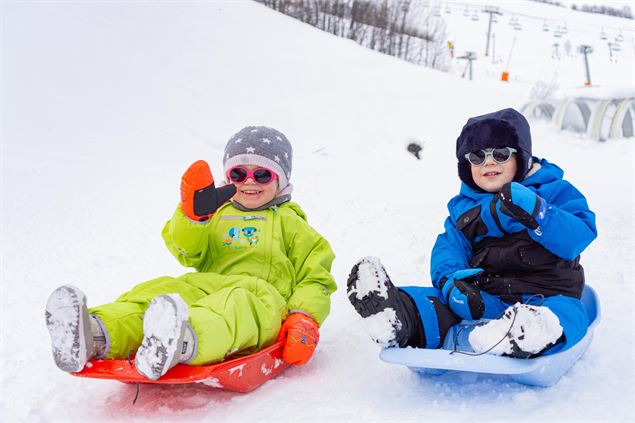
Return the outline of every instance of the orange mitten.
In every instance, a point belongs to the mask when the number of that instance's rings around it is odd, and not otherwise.
[[[286,337],[286,343],[283,350],[283,359],[287,362],[296,365],[304,365],[310,360],[315,350],[319,340],[319,331],[318,324],[310,317],[301,313],[291,313],[283,323],[278,338],[278,342]]]
[[[185,215],[191,219],[197,221],[204,221],[210,218],[213,213],[224,203],[230,199],[235,194],[236,190],[235,186],[231,184],[221,187],[217,189],[214,184],[214,180],[208,164],[204,160],[199,160],[191,165],[187,170],[182,177],[180,190],[181,198],[181,208]]]

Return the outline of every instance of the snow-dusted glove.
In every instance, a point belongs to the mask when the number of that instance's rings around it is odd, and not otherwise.
[[[211,216],[220,206],[231,198],[236,192],[235,186],[231,184],[216,188],[212,174],[208,164],[204,160],[199,160],[191,165],[187,170],[182,177],[180,189],[182,210],[187,217],[195,221],[207,221]]]
[[[457,270],[442,280],[439,285],[443,295],[450,309],[461,318],[471,320],[476,320],[481,319],[485,310],[485,305],[481,295],[481,291],[474,283],[477,275],[483,272],[483,269],[477,268]]]
[[[513,218],[527,228],[534,230],[538,229],[541,225],[546,213],[547,205],[545,201],[532,190],[516,182],[506,183],[501,189],[500,194],[500,208],[501,212]]]
[[[319,340],[319,331],[318,324],[310,317],[302,313],[291,313],[283,323],[278,337],[278,341],[282,340],[286,338],[286,343],[283,350],[283,360],[294,365],[303,365],[307,363],[314,353]]]

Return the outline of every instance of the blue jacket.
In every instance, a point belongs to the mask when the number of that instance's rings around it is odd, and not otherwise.
[[[544,159],[533,159],[541,165],[540,169],[520,182],[535,192],[547,202],[547,209],[545,217],[540,228],[533,232],[499,211],[500,202],[496,203],[497,193],[478,192],[463,183],[459,194],[448,202],[449,216],[445,222],[445,232],[439,235],[433,248],[431,259],[431,273],[433,285],[438,288],[441,280],[458,270],[480,267],[481,262],[490,263],[482,277],[506,277],[507,290],[514,284],[513,279],[523,280],[530,279],[535,283],[541,271],[547,271],[566,263],[581,274],[575,278],[582,278],[580,293],[583,285],[583,275],[579,263],[579,255],[597,236],[594,213],[590,211],[585,198],[573,185],[563,179],[564,172],[557,166]],[[496,261],[498,257],[509,257],[513,253],[517,253],[512,260],[515,267],[505,266],[505,260]],[[536,246],[540,246],[540,253],[529,260],[524,257]],[[502,228],[496,221],[493,214],[502,220],[507,219]],[[490,257],[482,257],[480,261],[474,260],[476,252]],[[554,280],[563,276],[553,274]],[[547,292],[546,295],[553,295],[559,292]],[[492,253],[492,245],[496,248],[496,254]],[[552,260],[545,257],[552,256]],[[506,251],[510,249],[519,251]]]

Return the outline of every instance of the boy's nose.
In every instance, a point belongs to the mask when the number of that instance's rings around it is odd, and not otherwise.
[[[483,166],[491,165],[495,165],[496,163],[493,158],[492,156],[487,156],[485,159]]]

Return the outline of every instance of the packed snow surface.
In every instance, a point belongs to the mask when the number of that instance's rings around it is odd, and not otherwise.
[[[634,421],[633,323],[634,318],[633,139],[612,139],[600,144],[576,133],[558,132],[546,122],[532,122],[533,153],[563,167],[566,178],[584,193],[597,216],[599,238],[581,255],[587,281],[599,293],[603,319],[586,354],[553,388],[535,388],[514,383],[507,377],[464,374],[420,377],[405,368],[384,363],[346,296],[345,282],[352,265],[362,256],[380,256],[395,285],[430,285],[430,252],[447,216],[446,202],[459,191],[454,143],[466,118],[506,107],[522,107],[537,79],[551,80],[550,41],[524,30],[513,51],[509,84],[500,82],[500,68],[476,70],[474,82],[460,77],[463,62],[447,74],[408,64],[332,36],[249,1],[143,2],[40,2],[2,2],[2,146],[1,375],[0,420],[4,422],[172,421]],[[338,283],[315,356],[307,366],[293,367],[248,395],[214,389],[215,382],[168,386],[142,385],[136,405],[132,405],[136,387],[111,381],[74,378],[55,367],[43,312],[48,297],[56,287],[71,282],[85,291],[90,306],[112,301],[135,284],[164,275],[178,276],[186,272],[164,247],[160,232],[178,204],[180,177],[192,162],[205,158],[219,179],[224,143],[246,125],[268,125],[283,131],[294,145],[293,197],[308,213],[309,223],[328,239],[337,255],[332,272]],[[594,84],[633,86],[632,32],[627,32],[619,61],[610,63],[605,52],[591,55]],[[576,27],[632,27],[632,21],[582,13],[526,1],[504,2],[519,13],[545,13],[570,21],[571,38]],[[561,89],[584,85],[581,57],[570,57],[557,73]],[[482,18],[479,25],[454,25],[456,35],[483,48],[485,28]],[[424,145],[420,161],[405,150],[409,138]],[[497,52],[510,52],[512,39],[497,36]]]

